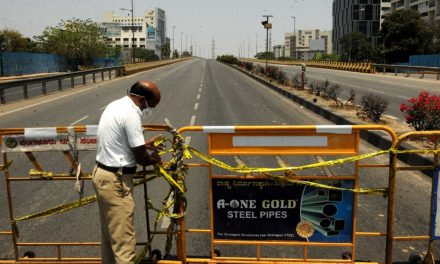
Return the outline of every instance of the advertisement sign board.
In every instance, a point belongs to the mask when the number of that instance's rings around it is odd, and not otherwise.
[[[241,240],[301,241],[320,242],[352,242],[353,230],[353,194],[347,191],[320,189],[314,187],[263,179],[234,179],[212,178],[212,203],[214,239]],[[341,180],[336,185],[351,189],[353,181]]]
[[[155,28],[150,26],[148,27],[147,28],[147,38],[150,39],[155,39]]]

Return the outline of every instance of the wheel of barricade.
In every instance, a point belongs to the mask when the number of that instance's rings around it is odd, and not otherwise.
[[[23,258],[35,258],[35,253],[32,251],[27,251],[23,254]]]
[[[415,253],[411,253],[408,259],[409,264],[421,264],[422,262],[422,256],[419,254]]]
[[[154,249],[151,254],[151,258],[153,262],[158,261],[162,259],[162,254],[160,250],[158,249]]]

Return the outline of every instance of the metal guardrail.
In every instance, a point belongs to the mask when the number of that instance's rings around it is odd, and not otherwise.
[[[394,74],[396,75],[403,70],[406,75],[409,76],[413,73],[418,73],[420,74],[420,78],[424,78],[425,73],[433,73],[437,75],[437,80],[440,80],[440,68],[438,67],[413,66],[400,65],[388,64],[373,64],[373,65],[376,69],[377,72],[381,72],[378,70],[381,69],[383,73],[386,73],[388,69],[394,70]]]
[[[45,77],[41,77],[29,79],[13,81],[0,83],[0,104],[6,104],[5,94],[5,90],[18,87],[23,87],[23,95],[24,99],[28,99],[28,86],[32,84],[37,84],[41,83],[42,87],[42,94],[45,95],[47,94],[46,85],[49,82],[54,81],[58,81],[58,91],[63,91],[62,80],[71,78],[70,88],[75,88],[75,83],[74,78],[77,77],[82,76],[82,84],[85,85],[87,84],[86,77],[88,75],[93,75],[93,83],[97,82],[96,81],[96,74],[101,74],[101,79],[103,82],[106,71],[110,80],[112,77],[112,72],[115,71],[115,77],[122,76],[124,69],[123,65],[117,67],[113,67],[82,71],[72,73],[56,75]]]

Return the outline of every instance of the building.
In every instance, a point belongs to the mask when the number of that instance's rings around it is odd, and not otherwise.
[[[428,23],[432,23],[437,20],[440,20],[440,0],[391,0],[391,6],[390,11],[391,13],[398,10],[406,10],[413,9],[418,11],[423,19],[425,19]]]
[[[340,39],[345,35],[354,32],[359,32],[363,33],[374,47],[377,45],[382,15],[389,10],[390,4],[390,0],[333,0],[333,47],[335,53],[340,55],[342,53],[340,44],[339,43]]]
[[[114,46],[121,47],[125,49],[128,49],[132,47],[137,48],[143,48],[153,50],[157,56],[161,57],[161,51],[162,43],[165,44],[166,36],[166,20],[165,11],[156,7],[153,11],[145,11],[143,16],[133,16],[133,22],[130,14],[126,16],[121,16],[115,15],[112,11],[104,13],[104,22],[100,24],[101,29],[104,33],[106,37]]]
[[[285,57],[285,47],[282,45],[275,45],[274,47],[273,45],[274,58],[277,59],[283,57]]]
[[[331,54],[333,49],[332,48],[332,31],[321,31],[318,29],[311,29],[309,30],[298,30],[295,34],[292,32],[285,33],[285,56],[294,59],[308,60],[313,58],[316,53],[320,53]]]

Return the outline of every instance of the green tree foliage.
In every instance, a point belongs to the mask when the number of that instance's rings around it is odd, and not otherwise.
[[[14,30],[4,29],[5,30],[0,30],[0,51],[11,52],[36,52],[37,50],[36,43],[31,40],[30,38],[26,38],[19,32]]]
[[[175,59],[179,57],[179,52],[176,50],[174,50],[173,55],[173,57],[171,58]]]
[[[260,52],[258,53],[254,56],[258,59],[274,59],[274,53],[272,52]]]
[[[322,61],[337,61],[339,60],[339,56],[335,54],[324,54],[320,52],[319,52],[315,54],[313,60]]]
[[[232,55],[220,55],[222,56],[217,56],[217,60],[225,63],[233,64],[237,64],[238,60],[238,58]]]
[[[421,18],[419,13],[414,10],[400,10],[385,16],[380,33],[380,39],[386,50],[386,55],[387,61],[391,63],[396,62],[407,62],[410,55],[428,54],[432,52],[433,42],[433,31]]]
[[[118,50],[110,47],[101,32],[97,24],[89,19],[85,20],[75,19],[70,19],[72,20],[62,21],[57,27],[47,27],[41,36],[35,37],[38,42],[43,52],[54,53],[66,57],[69,61],[73,69],[76,70],[79,65],[90,65],[93,58],[111,56]]]
[[[144,61],[154,61],[159,60],[159,57],[155,54],[153,50],[149,50],[142,48],[134,48],[134,57],[140,59]]]
[[[434,45],[434,52],[432,52],[437,54],[440,53],[440,20],[436,20],[433,25],[432,30],[433,30],[434,40],[433,47]]]
[[[350,62],[356,61],[360,62],[361,61],[370,61],[373,48],[371,44],[365,35],[359,32],[354,32],[344,35],[339,41],[341,45],[342,49],[342,60],[345,61],[352,61]]]
[[[166,42],[163,44],[161,48],[162,58],[169,58],[171,53],[170,44],[170,39],[168,38],[166,38]]]

